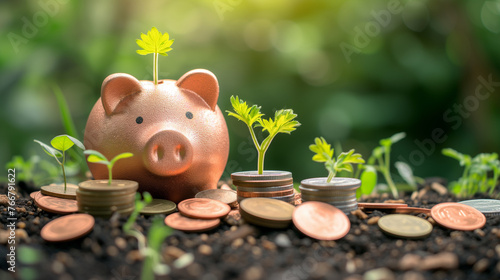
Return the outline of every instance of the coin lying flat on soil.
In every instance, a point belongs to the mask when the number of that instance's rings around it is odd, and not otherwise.
[[[41,193],[44,195],[62,198],[71,199],[76,199],[76,191],[79,187],[76,185],[67,183],[66,186],[66,191],[64,188],[64,184],[53,184],[46,186],[42,186],[41,189]]]
[[[160,199],[153,199],[150,203],[145,206],[140,212],[142,214],[147,215],[164,214],[168,214],[173,213],[176,209],[176,204],[173,202],[168,200]]]
[[[58,214],[68,214],[73,213],[78,211],[77,201],[70,199],[66,199],[50,196],[38,196],[35,201],[37,206],[43,210],[47,212]]]
[[[292,214],[295,207],[286,202],[270,198],[248,198],[240,201],[240,211],[241,215],[247,222],[262,226],[274,228],[285,228],[292,222]]]
[[[415,213],[421,213],[429,215],[431,214],[431,209],[422,208],[414,207],[400,207],[392,210],[392,213],[400,214]]]
[[[236,192],[232,190],[218,189],[208,189],[210,190],[205,190],[197,193],[194,198],[206,198],[216,200],[229,205],[231,207],[235,207],[237,203],[237,196]]]
[[[486,216],[495,216],[500,215],[500,200],[494,199],[472,199],[474,200],[469,200],[458,202],[460,203],[471,206],[475,208],[481,212]]]
[[[345,236],[350,231],[350,221],[343,211],[329,204],[316,201],[308,201],[295,208],[293,212],[293,223],[300,231],[306,235],[319,240],[336,240]]]
[[[183,231],[190,232],[201,232],[210,230],[216,228],[220,223],[220,219],[195,219],[183,216],[179,212],[168,215],[164,220],[166,225],[172,228]]]
[[[180,202],[178,205],[178,209],[180,213],[185,216],[198,219],[213,219],[220,218],[226,216],[230,212],[231,208],[226,204],[216,200],[205,198],[192,198]]]
[[[431,233],[433,228],[430,222],[424,219],[414,216],[410,215],[396,214],[392,214],[381,217],[378,221],[378,225],[382,231],[389,235],[397,237],[412,239],[416,239],[426,237]]]
[[[449,202],[450,203],[441,203],[434,206],[431,210],[431,214],[433,219],[439,224],[444,227],[454,230],[470,231],[481,228],[486,224],[486,218],[483,213],[471,206],[465,205],[465,204]]]
[[[41,231],[40,234],[43,239],[50,242],[60,242],[73,240],[84,236],[90,232],[93,228],[95,221],[91,215],[85,214],[74,214],[61,217],[51,221],[44,226]]]

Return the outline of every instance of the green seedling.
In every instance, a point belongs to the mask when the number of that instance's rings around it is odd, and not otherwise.
[[[141,277],[144,280],[155,279],[155,275],[167,275],[170,271],[170,267],[164,263],[161,252],[161,246],[165,238],[171,234],[172,230],[164,224],[164,220],[160,217],[156,217],[153,221],[149,231],[147,239],[138,229],[134,228],[135,222],[140,212],[147,204],[151,203],[152,199],[151,195],[147,192],[143,192],[143,200],[141,200],[141,195],[137,192],[135,200],[135,208],[127,221],[123,226],[123,231],[128,235],[135,237],[138,241],[138,248],[140,253],[145,259]]]
[[[154,54],[154,61],[153,63],[154,67],[153,71],[154,75],[154,84],[157,85],[158,83],[158,55],[167,56],[169,55],[166,53],[173,49],[169,47],[173,44],[174,40],[169,40],[169,35],[166,31],[164,34],[158,31],[156,27],[153,27],[147,34],[141,33],[141,39],[137,39],[136,43],[143,49],[135,51],[141,55]]]
[[[274,118],[263,119],[264,114],[260,112],[260,106],[254,105],[250,107],[244,101],[239,99],[238,97],[231,96],[230,100],[234,111],[226,111],[230,117],[232,116],[245,123],[248,127],[253,141],[258,153],[258,174],[262,174],[264,169],[264,160],[265,154],[275,136],[279,133],[285,133],[289,134],[295,130],[300,124],[298,121],[294,120],[297,116],[292,109],[284,109],[276,111]],[[258,141],[254,131],[254,127],[262,127],[262,132],[268,131],[269,135],[260,143]]]
[[[64,193],[66,190],[66,186],[67,184],[65,167],[64,165],[66,160],[66,156],[65,152],[69,149],[75,145],[79,148],[83,150],[85,149],[84,145],[77,139],[68,135],[61,135],[54,137],[51,141],[51,147],[37,140],[33,140],[37,143],[40,144],[43,150],[49,155],[55,158],[58,164],[61,166],[64,180]]]
[[[377,183],[377,171],[383,175],[395,199],[399,198],[398,192],[390,173],[390,154],[392,145],[403,139],[407,135],[402,132],[393,135],[391,137],[380,140],[380,145],[374,149],[366,165],[360,165],[359,172],[363,170],[360,177],[362,184],[357,193],[358,198],[362,194],[371,194]],[[402,178],[408,178],[406,173]]]
[[[352,164],[360,164],[365,163],[360,154],[356,153],[354,149],[352,149],[348,152],[343,152],[338,155],[337,159],[335,159],[334,154],[334,149],[326,141],[322,136],[321,138],[315,137],[315,144],[310,145],[309,149],[316,154],[312,157],[313,161],[320,162],[324,162],[326,168],[329,173],[327,179],[327,183],[330,183],[337,173],[344,170],[353,173],[353,168]]]
[[[87,161],[93,163],[97,163],[106,165],[108,169],[109,178],[108,181],[108,185],[111,185],[112,181],[112,169],[114,165],[119,159],[123,159],[128,158],[133,156],[133,154],[128,152],[119,154],[109,161],[108,160],[104,155],[97,151],[93,150],[87,150],[83,152],[85,153],[83,154],[88,155]]]
[[[477,192],[488,192],[492,195],[497,184],[500,173],[500,163],[497,153],[482,153],[477,155],[473,158],[469,155],[463,154],[450,148],[442,149],[442,153],[447,156],[458,160],[460,165],[464,167],[464,170],[461,177],[456,181],[449,183],[449,189],[458,196],[466,197],[467,196],[472,196]],[[491,178],[487,175],[492,174]]]

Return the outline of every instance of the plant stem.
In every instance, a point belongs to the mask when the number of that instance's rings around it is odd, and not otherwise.
[[[154,84],[157,85],[158,85],[158,53],[155,52],[154,55]]]
[[[387,168],[387,166],[381,158],[378,158],[379,163],[380,167],[380,172],[383,174],[386,181],[391,190],[392,194],[393,194],[394,198],[398,199],[399,197],[399,195],[390,175],[389,171]]]
[[[332,172],[330,171],[328,176],[327,179],[327,183],[330,183],[335,176],[336,174],[336,172]]]
[[[64,183],[64,192],[66,192],[66,188],[67,184],[66,178],[64,165],[65,161],[65,153],[63,150],[62,155],[63,153],[62,163],[61,163],[63,175]]]
[[[108,166],[109,177],[108,181],[108,185],[110,186],[112,182],[112,167],[114,166],[110,165],[112,166]]]

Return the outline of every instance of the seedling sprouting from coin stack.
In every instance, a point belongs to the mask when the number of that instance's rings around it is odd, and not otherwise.
[[[37,143],[40,144],[42,148],[48,155],[53,157],[62,168],[62,173],[64,181],[63,186],[59,185],[43,186],[41,189],[43,194],[56,194],[58,193],[62,195],[62,197],[69,198],[71,197],[65,197],[65,194],[71,193],[73,197],[77,186],[71,184],[69,188],[68,187],[66,175],[65,164],[67,158],[66,153],[71,147],[75,146],[83,150],[85,149],[84,145],[77,139],[71,136],[67,135],[60,135],[53,138],[50,143],[52,145],[50,146],[37,140],[33,140]]]
[[[109,176],[108,180],[91,180],[79,183],[79,188],[76,192],[77,203],[79,211],[87,213],[96,216],[110,217],[115,212],[125,215],[130,214],[134,209],[134,200],[136,192],[138,188],[138,183],[130,180],[112,180],[112,169],[118,160],[130,158],[134,155],[128,152],[119,154],[110,160],[99,152],[94,150],[87,150],[83,153],[88,156],[86,161],[93,163],[103,164],[107,166]]]
[[[246,124],[258,153],[257,171],[248,171],[231,173],[233,183],[237,188],[239,201],[246,198],[253,197],[269,197],[293,203],[295,201],[294,196],[292,173],[284,171],[264,171],[264,160],[266,152],[274,138],[279,133],[291,134],[301,124],[294,119],[298,116],[290,109],[283,109],[275,112],[274,118],[265,119],[260,111],[260,106],[255,105],[249,106],[237,96],[231,96],[230,100],[234,111],[227,111],[228,115],[236,118]],[[263,132],[267,132],[268,136],[259,143],[254,128],[261,127]]]
[[[317,137],[314,144],[310,145],[309,148],[314,154],[313,161],[323,163],[328,173],[328,177],[313,178],[302,180],[300,187],[303,201],[319,201],[328,203],[338,208],[346,213],[357,209],[356,190],[361,185],[360,179],[335,177],[339,171],[344,171],[353,172],[353,164],[361,164],[365,162],[359,154],[353,149],[348,152],[341,152],[336,159],[334,156],[334,150],[326,141],[323,137]]]

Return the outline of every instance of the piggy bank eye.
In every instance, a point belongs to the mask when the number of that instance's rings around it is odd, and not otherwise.
[[[193,114],[192,113],[188,111],[187,113],[186,111],[186,116],[188,119],[192,119],[193,118]]]
[[[143,122],[143,118],[139,116],[139,117],[136,118],[136,122],[137,124],[141,124]]]

